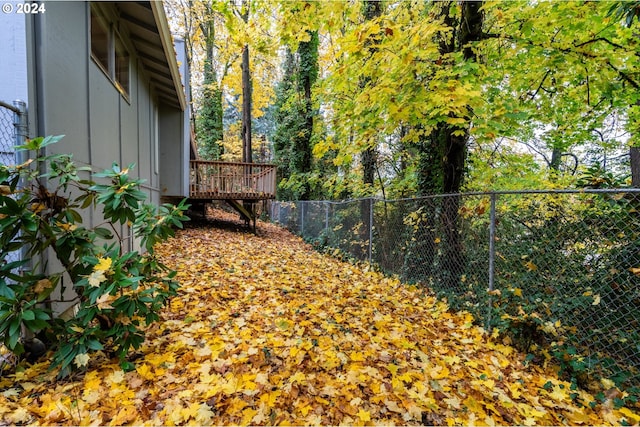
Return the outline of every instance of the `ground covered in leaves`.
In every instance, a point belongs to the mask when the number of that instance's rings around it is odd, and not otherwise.
[[[614,408],[613,400],[621,394],[610,389],[610,400],[596,403],[592,395],[556,378],[552,369],[524,363],[524,355],[490,337],[472,324],[470,314],[449,312],[446,305],[424,292],[368,269],[319,254],[299,239],[274,226],[258,223],[258,236],[228,227],[207,226],[188,229],[158,249],[166,263],[177,271],[182,287],[141,349],[132,355],[136,370],[123,373],[116,360],[94,355],[86,373],[63,381],[55,381],[55,372],[47,372],[47,362],[33,365],[0,379],[0,424],[223,425],[233,424],[354,425],[386,424],[403,425],[492,424],[503,425],[589,425],[638,423],[640,417],[626,407]]]

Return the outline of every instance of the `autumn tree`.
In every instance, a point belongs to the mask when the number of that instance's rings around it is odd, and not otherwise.
[[[200,146],[199,148],[201,156],[207,159],[218,160],[223,152],[223,146],[221,142],[223,138],[223,122],[222,120],[223,108],[222,98],[223,94],[222,90],[218,84],[218,77],[214,66],[215,30],[214,11],[210,4],[204,2],[204,11],[205,15],[201,17],[199,24],[200,30],[204,39],[205,51],[203,97],[202,104],[198,118],[198,131],[200,138]]]
[[[377,135],[373,135],[368,140],[364,141],[364,146],[361,155],[363,186],[367,192],[372,191],[374,186],[377,158]],[[371,199],[363,199],[360,203],[360,213],[363,226],[361,231],[362,241],[368,241],[372,225],[373,209],[373,203]],[[363,0],[362,10],[363,18],[368,21],[372,21],[379,17],[383,13],[382,2],[373,0]],[[365,42],[365,49],[370,55],[374,54],[377,47],[376,39],[380,37],[380,34],[373,32]],[[362,75],[360,79],[359,85],[363,91],[372,83],[371,77],[367,75]]]
[[[238,56],[231,48],[229,35],[225,24],[230,14],[227,3],[211,0],[167,0],[167,11],[174,32],[181,34],[187,44],[187,59],[191,73],[192,107],[192,117],[197,138],[199,155],[206,159],[219,159],[224,152],[224,131],[223,118],[225,82],[228,72]]]
[[[252,101],[252,86],[250,64],[249,43],[246,41],[242,48],[242,61],[241,65],[242,81],[242,123],[241,127],[242,153],[242,161],[248,163],[252,163],[252,146],[251,123],[252,113],[251,115]],[[243,0],[239,6],[234,4],[234,12],[247,26],[249,22],[250,4],[248,0]]]
[[[596,146],[613,143],[605,139],[603,131],[614,118],[627,116],[634,101],[637,83],[633,77],[637,69],[637,58],[631,31],[612,24],[607,16],[608,4],[594,3],[563,2],[543,4],[493,4],[485,10],[491,21],[491,28],[480,48],[483,56],[493,67],[485,72],[485,81],[491,89],[486,91],[489,107],[481,106],[474,124],[474,136],[484,141],[489,141],[499,135],[519,141],[543,157],[549,169],[557,171],[562,156],[589,145]]]
[[[295,126],[298,122],[290,110],[290,106],[289,99],[294,91],[294,55],[290,48],[286,48],[285,57],[282,68],[283,68],[282,77],[276,88],[276,96],[273,117],[275,124],[274,131],[272,136],[274,147],[275,160],[279,164],[278,171],[279,180],[285,179],[286,180],[291,176],[292,172],[290,164],[290,150],[291,132],[295,132]],[[292,197],[284,197],[285,200]],[[278,195],[282,198],[282,194]]]
[[[281,191],[290,198],[298,200],[309,200],[312,190],[309,180],[312,169],[312,141],[315,114],[312,96],[312,88],[317,78],[318,70],[318,31],[309,31],[307,40],[299,42],[295,53],[288,49],[285,57],[283,78],[278,86],[275,117],[276,121],[276,129],[274,135],[274,144],[276,151],[276,158],[281,161],[281,176],[285,179],[284,184],[280,186]]]
[[[631,122],[632,141],[629,149],[631,176],[631,183],[633,187],[640,187],[640,142],[638,141],[640,133],[638,124],[640,120],[631,117],[630,124]],[[631,28],[634,22],[634,18],[636,18],[636,23],[640,21],[640,1],[633,1],[625,2],[617,1],[612,3],[608,13],[619,19],[623,19],[627,27]],[[640,82],[631,79],[630,83],[636,91],[640,90]],[[638,115],[637,110],[640,109],[640,99],[637,99],[633,108]],[[640,40],[640,31],[636,28],[635,38]],[[636,58],[640,57],[640,53],[636,53]]]
[[[279,196],[286,199],[307,200],[320,194],[314,183],[314,166],[312,150],[314,143],[318,116],[317,109],[314,105],[314,86],[318,78],[319,33],[320,23],[324,18],[318,19],[322,5],[314,2],[301,1],[297,2],[281,2],[280,7],[280,38],[286,49],[283,64],[283,74],[277,89],[276,111],[274,116],[276,123],[274,135],[274,145],[281,168],[280,173],[283,179],[279,186]]]

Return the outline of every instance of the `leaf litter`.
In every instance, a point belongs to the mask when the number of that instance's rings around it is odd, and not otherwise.
[[[637,411],[614,403],[623,393],[611,388],[604,402],[558,378],[552,368],[526,363],[525,356],[476,327],[470,314],[450,312],[446,304],[422,289],[400,283],[363,265],[356,265],[320,254],[302,240],[273,225],[260,223],[258,235],[210,227],[189,228],[157,248],[165,263],[176,271],[182,287],[158,323],[149,329],[144,345],[131,356],[136,370],[122,372],[117,361],[97,352],[87,362],[87,371],[64,381],[55,381],[56,372],[48,372],[48,363],[36,363],[0,379],[0,424],[21,425],[379,425],[601,425],[637,424],[640,420]]]

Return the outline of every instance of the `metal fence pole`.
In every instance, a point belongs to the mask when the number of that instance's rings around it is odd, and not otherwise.
[[[28,133],[26,102],[19,100],[14,100],[13,105],[17,108],[14,112],[15,142],[16,146],[25,144],[28,134]],[[23,164],[28,158],[28,152],[24,150],[15,151],[14,153],[16,164]],[[21,179],[19,186],[24,186],[25,184],[24,179]]]
[[[324,202],[325,210],[325,234],[328,233],[329,227],[329,202],[327,201]]]
[[[494,288],[495,260],[495,244],[496,222],[496,201],[497,195],[493,191],[490,195],[490,213],[489,236],[489,260],[488,283],[488,289],[490,293]],[[489,294],[487,312],[487,330],[491,331],[491,318],[492,296]]]
[[[374,199],[370,197],[369,202],[369,235],[368,260],[370,264],[372,261],[372,248],[373,226],[373,205]]]
[[[297,203],[300,203],[301,209],[300,208],[301,216],[300,233],[303,238],[304,238],[304,224],[305,206],[305,202],[301,201]]]
[[[490,214],[489,237],[489,270],[488,275],[489,285],[489,289],[491,292],[494,288],[494,273],[495,251],[496,213],[496,199],[497,195],[495,193],[491,193],[490,198]]]
[[[16,146],[25,144],[28,134],[27,110],[25,102],[20,100],[14,100],[13,104],[16,109],[14,111],[15,144]],[[14,151],[14,157],[17,165],[25,163],[28,157],[28,152],[25,150],[21,150],[17,151]],[[25,244],[20,251],[20,259],[24,260],[28,258],[28,248]],[[24,187],[26,184],[24,177],[19,180],[19,187]],[[21,269],[26,268],[23,265]]]

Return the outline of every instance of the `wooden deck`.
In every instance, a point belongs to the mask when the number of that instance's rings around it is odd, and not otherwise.
[[[190,199],[211,200],[232,200],[255,201],[269,199],[275,199],[276,191],[276,165],[251,163],[190,160]]]

